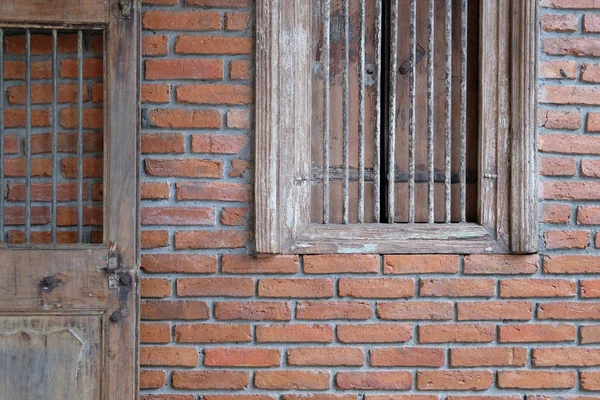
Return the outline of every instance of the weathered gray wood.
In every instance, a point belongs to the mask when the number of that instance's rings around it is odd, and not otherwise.
[[[12,25],[38,23],[42,24],[69,25],[79,25],[106,24],[109,20],[109,0],[2,0],[0,3],[0,25],[7,23]]]
[[[538,30],[537,25],[538,5],[536,0],[512,0],[512,46],[511,53],[512,57],[511,102],[511,205],[511,237],[510,244],[512,252],[521,253],[530,253],[538,250],[537,191],[536,133],[537,129],[537,100]]]

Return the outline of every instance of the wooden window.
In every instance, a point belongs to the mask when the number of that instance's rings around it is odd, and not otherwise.
[[[140,27],[140,1],[131,0],[1,0],[0,5],[0,207],[0,347],[6,373],[0,374],[0,399],[37,398],[41,392],[49,399],[135,399],[138,394],[137,352],[138,298],[138,211]]]
[[[256,239],[258,252],[309,253],[355,252],[370,253],[524,253],[537,251],[537,218],[535,144],[536,127],[537,1],[448,0],[444,1],[392,0],[316,0],[304,2],[262,0],[258,2],[257,91]]]

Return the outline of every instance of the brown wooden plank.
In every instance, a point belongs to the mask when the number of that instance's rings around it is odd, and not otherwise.
[[[60,26],[71,25],[104,25],[108,23],[109,17],[109,5],[107,0],[3,0],[0,3],[0,25],[6,24],[17,25],[27,25],[36,23]]]

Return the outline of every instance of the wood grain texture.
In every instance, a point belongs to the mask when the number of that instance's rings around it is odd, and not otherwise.
[[[7,23],[13,25],[45,24],[61,26],[66,25],[104,25],[108,23],[109,19],[109,0],[2,0],[0,3],[0,25]]]

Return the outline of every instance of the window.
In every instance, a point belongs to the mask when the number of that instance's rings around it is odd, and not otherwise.
[[[535,181],[536,85],[536,4],[535,0],[498,2],[479,0],[416,1],[412,0],[317,0],[301,4],[263,0],[258,5],[257,98],[257,247],[259,252],[310,253],[356,252],[369,253],[523,253],[537,251]]]

